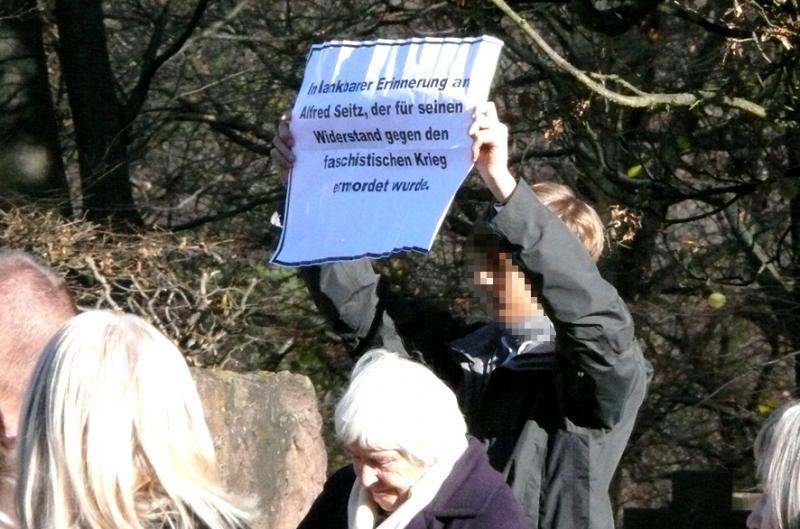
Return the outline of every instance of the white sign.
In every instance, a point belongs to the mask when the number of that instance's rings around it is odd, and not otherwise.
[[[292,114],[291,129],[295,142],[293,150],[296,159],[288,184],[282,236],[271,262],[291,266],[383,256],[402,251],[428,251],[454,196],[471,168],[471,139],[467,133],[476,103],[485,102],[503,42],[485,36],[476,38],[420,38],[363,42],[335,41],[312,46],[302,85]]]

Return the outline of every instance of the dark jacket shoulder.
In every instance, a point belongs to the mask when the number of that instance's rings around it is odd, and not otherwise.
[[[486,510],[497,489],[505,485],[501,476],[489,466],[482,447],[477,443],[472,443],[455,465],[448,479],[444,482],[439,492],[428,508],[439,516],[451,516],[456,517],[475,516]]]
[[[350,493],[356,478],[352,465],[347,465],[331,475],[325,483],[322,491],[312,505],[308,513],[296,529],[347,529],[348,523],[347,507]]]
[[[431,503],[423,512],[426,523],[422,525],[415,524],[419,517],[412,520],[407,529],[430,528],[439,527],[453,529],[478,529],[482,528],[521,529],[525,527],[521,508],[515,500],[502,475],[491,467],[481,444],[473,439],[465,452],[455,464],[452,471]]]

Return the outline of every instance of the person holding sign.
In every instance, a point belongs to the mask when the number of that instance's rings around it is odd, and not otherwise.
[[[473,279],[489,302],[496,320],[476,327],[442,311],[434,312],[414,300],[397,299],[365,260],[300,269],[319,308],[329,317],[357,355],[377,345],[419,357],[455,389],[470,433],[484,442],[492,466],[503,473],[524,510],[529,528],[611,529],[614,525],[608,487],[628,440],[652,370],[636,342],[632,317],[615,289],[601,277],[592,258],[575,233],[541,203],[530,186],[515,179],[508,169],[507,128],[498,119],[493,103],[478,105],[469,133],[473,137],[472,156],[477,170],[496,201],[475,228]],[[272,159],[283,173],[294,163],[289,124],[285,119],[278,127]]]

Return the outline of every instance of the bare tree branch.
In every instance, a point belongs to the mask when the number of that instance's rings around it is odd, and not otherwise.
[[[160,32],[157,26],[144,57],[147,61],[143,64],[139,79],[123,106],[123,114],[125,123],[131,123],[139,113],[146,100],[149,89],[153,79],[159,68],[179,52],[183,47],[199,24],[211,0],[199,0],[190,19],[187,23],[182,34],[162,53],[149,60],[149,56],[154,54],[154,45],[160,41]]]
[[[226,211],[219,212],[203,216],[178,225],[170,226],[170,230],[174,232],[182,231],[192,229],[207,223],[226,219],[251,210],[255,208],[263,205],[275,203],[277,195],[270,194]]]
[[[182,113],[174,115],[174,119],[181,121],[204,123],[208,125],[212,130],[221,134],[238,145],[258,154],[269,156],[271,152],[271,144],[257,142],[238,132],[242,129],[233,122],[224,120],[210,114],[194,113]]]
[[[697,105],[712,102],[718,103],[732,108],[736,108],[763,118],[767,115],[766,108],[753,102],[742,98],[723,95],[710,91],[700,91],[696,94],[692,93],[650,93],[634,88],[632,84],[614,79],[636,95],[628,95],[609,89],[603,84],[594,80],[592,76],[574,66],[555,51],[533,27],[510,7],[504,0],[490,0],[498,7],[516,24],[521,28],[539,50],[543,53],[560,69],[568,73],[585,86],[602,97],[623,106],[638,108],[646,108],[672,106],[693,107]]]
[[[623,4],[613,9],[597,9],[590,0],[573,0],[571,6],[580,19],[582,25],[594,31],[609,35],[617,35],[623,33],[639,22],[655,8],[663,0],[634,0]]]
[[[662,4],[657,7],[658,11],[696,24],[708,31],[726,38],[735,38],[739,39],[753,37],[752,32],[742,30],[723,25],[710,21],[693,11],[684,8],[674,3]]]

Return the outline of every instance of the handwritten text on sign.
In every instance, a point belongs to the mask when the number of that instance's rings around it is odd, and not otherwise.
[[[405,250],[428,251],[455,193],[471,168],[469,127],[475,105],[486,100],[502,42],[490,37],[458,39],[430,38],[360,42],[336,41],[312,47],[303,82],[292,115],[291,129],[295,140],[294,152],[296,160],[289,183],[282,238],[272,261],[289,266],[379,256]]]

